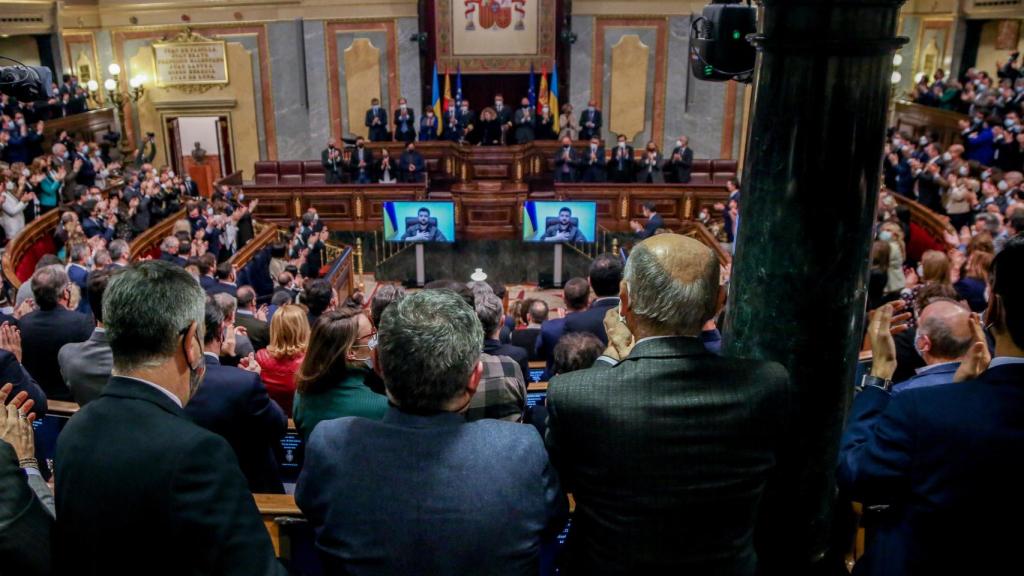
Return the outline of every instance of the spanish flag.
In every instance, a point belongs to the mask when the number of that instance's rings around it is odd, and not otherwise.
[[[443,104],[443,110],[447,110],[453,101],[451,93],[451,88],[450,75],[448,70],[446,67],[445,78],[445,84]],[[441,119],[441,114],[437,116]]]
[[[549,93],[548,87],[546,65],[542,69],[539,92],[538,91],[537,114],[539,117],[543,111],[543,106],[548,103]]]
[[[442,105],[441,96],[439,86],[439,81],[436,61],[433,68],[432,97],[431,104],[434,111],[436,132],[439,136],[441,132]]]
[[[551,78],[550,92],[548,100],[549,105],[554,115],[553,129],[556,134],[560,132],[560,115],[558,91],[557,61],[555,62],[552,73]]]

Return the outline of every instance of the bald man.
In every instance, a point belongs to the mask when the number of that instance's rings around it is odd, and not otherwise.
[[[609,341],[603,357],[590,369],[554,376],[549,385],[546,444],[566,489],[574,494],[577,509],[567,542],[569,568],[573,574],[652,574],[677,573],[753,575],[758,567],[752,535],[760,496],[774,467],[787,420],[791,418],[789,378],[784,368],[776,363],[714,356],[706,351],[699,338],[704,323],[716,314],[719,291],[719,263],[711,250],[696,240],[673,234],[662,234],[637,243],[625,265],[619,304],[604,316]]]
[[[935,385],[952,383],[956,372],[964,355],[968,352],[973,341],[970,325],[970,310],[965,306],[953,300],[943,298],[931,301],[921,312],[914,341],[914,347],[925,362],[925,366],[916,370],[916,375],[893,386],[893,393],[898,394],[910,390]]]
[[[328,147],[322,151],[322,163],[325,173],[325,182],[328,184],[342,184],[343,162],[342,151],[337,146],[337,140],[332,137],[328,139]]]

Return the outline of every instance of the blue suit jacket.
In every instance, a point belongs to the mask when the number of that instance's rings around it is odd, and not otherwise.
[[[1024,512],[1024,501],[1019,496],[1024,467],[1024,364],[994,366],[974,381],[914,389],[893,396],[869,386],[855,398],[840,448],[838,483],[852,499],[868,504],[889,504],[862,559],[855,565],[854,574],[992,574],[1004,572],[1018,557],[1019,530],[1006,528],[1005,522],[1016,522]]]
[[[271,399],[257,374],[241,369],[223,365],[211,354],[205,354],[206,376],[198,391],[185,407],[185,414],[197,424],[225,438],[234,451],[252,492],[261,493],[284,493],[272,447],[286,434],[287,419],[281,408]]]
[[[608,310],[619,305],[619,297],[605,297],[594,300],[588,310],[576,313],[566,317],[565,333],[582,332],[590,332],[597,336],[603,343],[607,344],[607,336],[605,332],[603,321]]]
[[[539,548],[545,536],[554,536],[564,525],[567,506],[541,440],[533,427],[496,420],[480,420],[468,424],[461,414],[411,415],[391,407],[380,422],[354,416],[324,421],[315,427],[306,447],[304,467],[295,490],[296,501],[316,531],[318,545],[328,563],[325,573],[355,576],[375,574],[430,575],[451,574],[523,575],[537,573]]]
[[[91,309],[88,298],[87,286],[87,282],[89,275],[89,271],[83,267],[77,264],[68,265],[67,273],[70,280],[79,287],[81,297],[76,311],[85,314],[91,314]]]
[[[942,365],[929,369],[925,367],[916,375],[902,382],[895,384],[892,390],[893,394],[898,394],[909,390],[943,384],[948,384],[953,383],[954,376],[960,365],[959,361]]]
[[[541,326],[541,331],[536,344],[537,355],[540,360],[546,361],[545,371],[542,380],[547,381],[552,376],[553,362],[553,352],[558,341],[565,332],[565,328],[566,318],[578,313],[570,314],[563,318],[556,318],[543,322]]]

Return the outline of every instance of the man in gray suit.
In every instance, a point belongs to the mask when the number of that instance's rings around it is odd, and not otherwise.
[[[94,331],[86,341],[66,344],[58,351],[58,362],[65,385],[70,389],[75,402],[82,406],[99,396],[111,375],[113,359],[103,324],[102,299],[108,282],[115,270],[98,270],[91,273],[87,281],[88,300],[96,323]]]
[[[317,545],[324,554],[327,574],[414,576],[444,574],[537,575],[541,539],[554,536],[565,524],[566,502],[535,429],[521,424],[488,419],[467,423],[462,414],[475,394],[483,369],[479,362],[484,333],[473,309],[458,295],[448,290],[426,290],[390,304],[383,313],[372,364],[384,379],[391,406],[381,422],[353,416],[321,422],[314,430],[306,446],[305,463],[296,488],[296,501],[317,532]]]
[[[790,416],[788,375],[778,363],[712,356],[699,341],[702,325],[715,314],[719,288],[719,264],[712,251],[694,239],[668,233],[645,240],[634,248],[625,266],[619,306],[608,311],[605,320],[609,346],[593,368],[556,376],[550,381],[546,442],[565,489],[574,495],[577,508],[567,543],[570,574],[658,574],[675,573],[753,575],[758,567],[753,535],[760,497],[783,439],[781,432]]]

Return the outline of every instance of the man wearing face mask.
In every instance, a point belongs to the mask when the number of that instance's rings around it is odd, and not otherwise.
[[[576,172],[579,162],[578,152],[572,146],[572,140],[568,137],[562,138],[562,146],[555,155],[555,161],[554,178],[556,182],[574,182],[576,178]]]
[[[693,151],[688,147],[688,136],[681,136],[676,142],[669,159],[665,164],[664,169],[664,177],[667,182],[682,183],[689,183],[693,160]]]
[[[131,265],[112,277],[103,298],[104,322],[113,357],[113,375],[99,397],[81,410],[60,435],[56,454],[61,470],[56,485],[58,516],[64,519],[55,536],[57,573],[94,574],[130,573],[145,565],[152,574],[193,574],[282,575],[286,573],[274,557],[274,550],[230,444],[225,439],[194,424],[182,409],[195,396],[204,374],[203,344],[205,319],[204,294],[190,275],[182,269],[158,260]],[[110,447],[97,452],[96,446]]]
[[[351,181],[360,184],[367,184],[371,182],[371,175],[374,164],[374,159],[372,150],[365,148],[365,141],[361,136],[356,139],[356,149],[350,153],[349,166]]]
[[[416,132],[415,128],[416,124],[414,110],[408,107],[406,98],[399,98],[399,107],[394,113],[394,121],[395,131],[394,140],[407,143],[415,141],[416,137]]]
[[[424,109],[424,114],[420,122],[420,126],[418,138],[420,142],[427,141],[432,141],[438,139],[438,119],[435,115],[435,110],[429,106]]]
[[[925,362],[925,366],[917,369],[914,376],[893,386],[892,392],[896,394],[914,389],[935,385],[952,383],[956,372],[974,340],[970,326],[971,311],[964,305],[949,298],[932,299],[920,312],[913,341],[914,349]]]
[[[448,106],[443,115],[442,139],[454,142],[460,142],[462,138],[462,134],[459,122],[459,118],[454,101],[450,101]]]
[[[87,143],[79,143],[79,151],[75,159],[80,164],[76,177],[76,182],[81,185],[91,187],[95,185],[96,179],[96,172],[89,155],[92,151],[92,147]]]
[[[505,106],[503,95],[499,93],[495,95],[494,108],[497,123],[500,127],[502,138],[502,144],[508,143],[507,134],[508,130],[513,127],[513,110],[511,106]]]
[[[580,139],[585,140],[595,137],[600,138],[602,125],[602,114],[600,110],[596,108],[596,101],[590,100],[588,104],[587,108],[581,112],[579,123],[580,129]]]
[[[588,148],[585,150],[580,161],[583,182],[604,182],[606,178],[605,173],[605,152],[604,147],[597,136],[591,138]]]
[[[521,106],[515,113],[514,117],[515,133],[515,143],[522,144],[533,142],[535,138],[535,115],[530,104],[529,98],[524,97],[521,101]]]
[[[382,142],[390,140],[390,136],[388,130],[388,117],[387,113],[380,105],[379,99],[373,98],[371,102],[371,108],[366,112],[365,121],[365,125],[368,129],[369,142]]]
[[[613,150],[611,159],[608,162],[607,167],[610,181],[618,183],[628,183],[633,181],[634,169],[634,151],[632,147],[627,144],[626,135],[618,135],[617,147]]]

